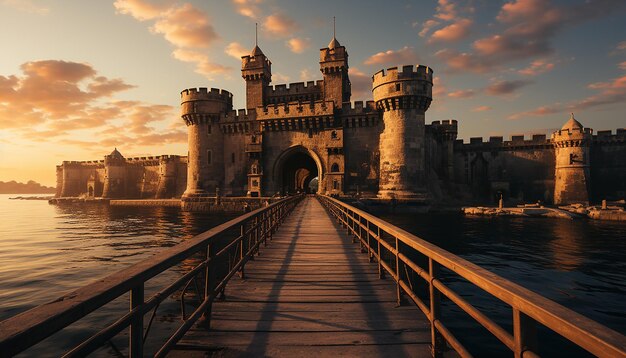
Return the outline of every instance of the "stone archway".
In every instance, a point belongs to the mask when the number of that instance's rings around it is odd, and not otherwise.
[[[302,146],[294,146],[284,151],[277,159],[274,168],[274,180],[277,183],[282,194],[291,194],[301,192],[310,192],[310,182],[315,178],[321,178],[323,174],[321,162],[316,154],[312,151]]]

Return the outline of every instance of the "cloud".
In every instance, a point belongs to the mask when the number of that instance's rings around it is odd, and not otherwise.
[[[475,112],[482,112],[492,110],[492,107],[488,106],[477,106],[479,107],[475,107],[470,111]]]
[[[279,83],[287,83],[290,81],[290,77],[286,75],[280,74],[282,73],[274,72],[276,73],[272,73],[272,82]]]
[[[289,36],[294,33],[298,29],[298,25],[294,20],[282,13],[277,13],[266,17],[266,18],[263,24],[264,29],[269,33],[273,35],[281,37],[285,37]]]
[[[536,60],[532,61],[530,65],[527,67],[517,71],[520,74],[530,76],[535,76],[550,71],[555,68],[555,64],[548,61],[544,59],[542,60]]]
[[[179,7],[172,7],[162,14],[155,23],[152,29],[155,33],[163,34],[166,40],[175,45],[181,47],[189,47],[204,48],[208,47],[211,43],[219,38],[213,27],[209,22],[207,15],[190,4],[186,3]]]
[[[625,70],[626,70],[626,61],[624,61],[620,63],[619,62],[618,66],[620,69]]]
[[[450,91],[447,95],[450,97],[455,98],[461,98],[459,99],[466,98],[470,98],[474,96],[475,95],[475,91],[470,89],[468,90],[459,90],[451,92]]]
[[[544,0],[517,0],[503,4],[496,18],[499,26],[493,26],[499,33],[481,38],[472,43],[472,51],[466,52],[459,52],[447,49],[438,53],[438,57],[447,63],[451,70],[458,71],[487,72],[496,69],[506,63],[550,54],[554,51],[551,40],[564,28],[614,13],[619,8],[626,4],[619,0],[590,0],[580,4],[568,5],[554,5]]]
[[[258,5],[262,3],[262,0],[232,0],[238,13],[243,16],[253,19],[259,18],[261,11]]]
[[[233,68],[216,63],[210,61],[209,57],[203,52],[195,50],[180,49],[176,49],[173,53],[174,58],[184,62],[187,62],[195,64],[195,71],[198,73],[203,75],[209,79],[213,79],[217,75],[227,75]]]
[[[39,5],[35,1],[31,0],[1,0],[0,4],[13,8],[19,11],[40,15],[47,15],[50,11],[50,9],[44,6]]]
[[[418,33],[420,37],[424,37],[429,33],[431,29],[440,24],[440,22],[436,20],[430,19],[431,20],[427,20],[422,26],[422,30]]]
[[[160,6],[147,2],[143,0],[116,0],[113,5],[116,9],[118,13],[123,14],[130,15],[138,20],[143,21],[154,19],[161,16],[167,9],[166,7]]]
[[[291,38],[291,39],[287,41],[287,45],[290,50],[291,51],[299,54],[303,52],[310,47],[311,43],[311,42],[310,38],[299,38],[295,37],[297,38]]]
[[[204,52],[200,53],[200,48],[204,51],[220,38],[214,29],[207,14],[188,3],[180,4],[156,5],[144,0],[116,0],[114,5],[118,13],[129,15],[140,21],[154,20],[154,24],[149,30],[156,34],[161,34],[170,43],[176,47],[173,51],[173,57],[181,61],[195,63],[195,71],[205,76],[209,79],[213,79],[216,74],[223,74],[229,71],[230,67],[212,62]]]
[[[428,42],[430,43],[443,42],[454,42],[459,41],[466,38],[470,33],[471,28],[473,24],[473,21],[466,19],[460,19],[460,20],[441,29],[435,31],[431,36]]]
[[[306,68],[300,71],[299,77],[301,81],[309,81],[313,76],[310,69]]]
[[[365,60],[364,64],[368,65],[393,64],[413,64],[419,62],[418,57],[415,53],[413,47],[405,46],[398,50],[390,50],[383,52],[376,53]]]
[[[241,60],[241,57],[250,54],[250,50],[243,47],[240,43],[236,42],[230,42],[225,49],[225,53],[232,57],[237,58],[235,59]]]
[[[558,103],[539,107],[535,109],[523,112],[513,114],[508,118],[514,120],[530,116],[540,116],[557,113],[564,113],[615,104],[621,104],[626,102],[626,75],[618,77],[606,82],[600,82],[589,84],[588,88],[599,92],[588,97],[565,104]]]
[[[351,84],[352,96],[357,100],[365,99],[368,100],[372,98],[372,76],[365,73],[357,68],[353,67],[349,69],[349,75]]]
[[[157,135],[169,140],[182,137],[183,129],[171,129],[164,131],[157,131],[152,125],[174,118],[173,109],[170,105],[149,104],[138,101],[118,101],[110,97],[134,87],[117,78],[111,79],[101,75],[89,64],[58,60],[43,60],[24,63],[20,66],[22,73],[18,75],[0,76],[0,127],[11,132],[20,139],[40,142],[52,139],[56,142],[96,147],[100,144],[123,138],[125,148],[144,143],[148,146],[147,138],[153,138]],[[92,140],[76,140],[66,138],[88,128],[92,134],[103,133]]]
[[[508,95],[512,94],[523,87],[533,83],[532,81],[524,80],[503,80],[501,81],[497,81],[491,84],[485,88],[485,92],[490,95],[495,95],[499,96],[504,95]]]

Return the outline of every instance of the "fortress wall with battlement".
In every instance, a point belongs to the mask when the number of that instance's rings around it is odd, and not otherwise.
[[[592,140],[590,151],[591,164],[590,168],[591,174],[591,193],[592,199],[596,201],[604,199],[613,200],[617,200],[626,198],[626,129],[618,129],[614,132],[609,130],[601,131],[597,131]]]
[[[266,92],[266,103],[269,105],[273,104],[286,103],[297,101],[305,102],[322,100],[324,82],[322,79],[317,81],[300,82],[287,84],[280,84],[272,86],[268,86]]]
[[[312,103],[292,103],[277,105],[269,105],[261,109],[257,109],[257,119],[260,120],[287,119],[286,118],[330,116],[334,114],[333,109],[333,101],[317,101]]]

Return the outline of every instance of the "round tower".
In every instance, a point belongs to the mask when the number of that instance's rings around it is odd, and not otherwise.
[[[373,77],[373,95],[377,109],[383,112],[383,128],[380,135],[379,149],[380,153],[380,171],[378,196],[382,198],[407,198],[422,199],[426,198],[425,135],[425,112],[429,107],[432,100],[433,71],[428,67],[420,65],[416,66],[402,66],[401,71],[395,67],[377,72]]]
[[[569,204],[576,203],[589,204],[590,172],[590,161],[589,150],[592,137],[592,129],[588,128],[584,128],[582,124],[575,119],[572,113],[570,118],[560,130],[554,132],[551,137],[555,150],[555,176],[554,199],[554,204]]]
[[[102,198],[124,198],[126,195],[126,161],[122,154],[115,148],[111,154],[105,156],[104,162],[105,170],[105,175]]]
[[[176,195],[176,184],[179,156],[175,155],[164,155],[159,158],[159,180],[157,188],[156,197],[158,199],[171,198]]]
[[[214,194],[216,189],[224,183],[224,138],[219,126],[219,119],[221,114],[232,110],[232,94],[228,91],[211,88],[209,92],[206,88],[192,88],[181,91],[181,116],[188,128],[188,164],[187,187],[183,197],[206,196]]]

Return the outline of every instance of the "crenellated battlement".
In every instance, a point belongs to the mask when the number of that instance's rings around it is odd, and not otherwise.
[[[392,67],[385,70],[381,70],[375,73],[373,77],[373,87],[375,88],[380,85],[390,82],[401,81],[416,81],[414,80],[429,81],[432,85],[433,77],[433,71],[430,67],[422,65],[404,65],[400,72],[397,67]]]
[[[610,130],[605,130],[597,131],[596,134],[592,136],[594,142],[599,143],[621,143],[626,142],[626,128],[618,128],[615,134]]]
[[[378,111],[376,108],[375,102],[370,100],[365,102],[361,101],[347,102],[343,103],[341,113],[345,116],[359,115],[370,114],[374,114],[378,115]]]
[[[267,120],[285,118],[301,117],[320,116],[333,116],[333,101],[316,101],[314,102],[304,104],[300,102],[276,105],[271,105],[264,107],[257,107],[257,120]]]
[[[286,84],[280,84],[268,86],[267,87],[269,91],[268,94],[269,96],[275,95],[279,96],[280,95],[297,94],[303,92],[314,92],[322,90],[324,81],[322,80],[318,80],[316,81],[298,82]]]
[[[239,110],[232,110],[221,115],[220,118],[220,122],[236,122],[255,121],[257,114],[255,110],[237,109]]]
[[[189,101],[223,101],[232,104],[232,100],[233,96],[229,91],[221,89],[213,88],[209,89],[204,87],[198,88],[191,88],[181,91],[181,103]]]
[[[432,77],[433,71],[428,67],[421,65],[414,66],[408,65],[400,70],[396,67],[389,68],[387,71],[383,70],[376,73],[373,77],[373,96],[378,108],[385,111],[415,109],[426,111],[429,107],[432,100]]]
[[[503,136],[490,136],[487,141],[481,137],[471,137],[467,143],[462,139],[455,140],[455,147],[460,150],[465,151],[491,151],[520,149],[549,149],[553,148],[552,141],[544,134],[534,134],[528,139],[523,135],[512,135],[508,141],[505,141]]]

